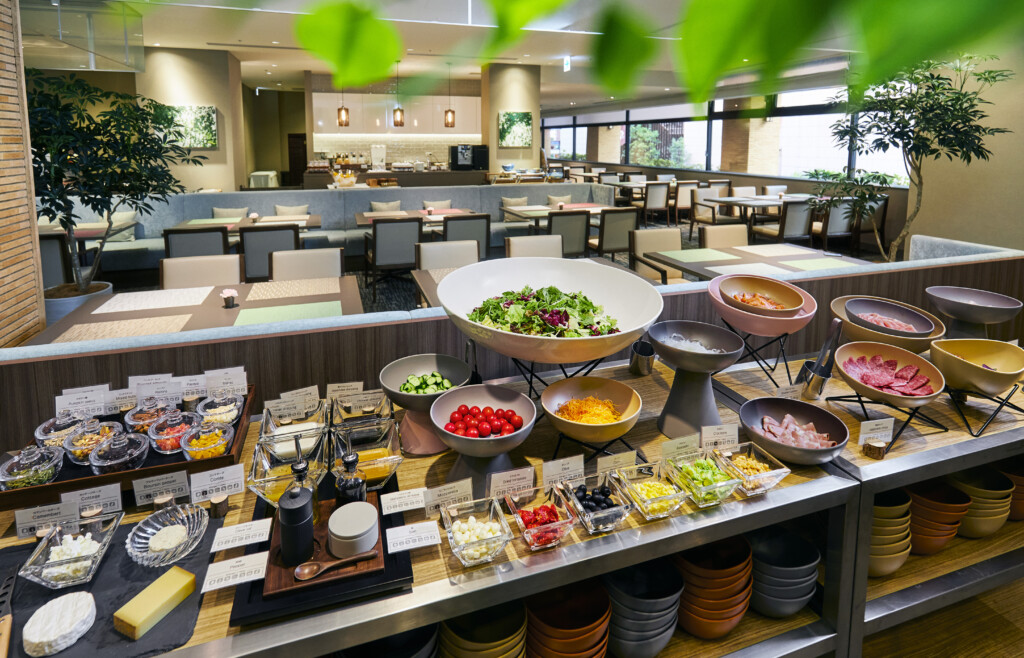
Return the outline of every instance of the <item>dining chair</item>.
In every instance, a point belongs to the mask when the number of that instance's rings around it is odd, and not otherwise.
[[[445,216],[443,221],[442,238],[445,242],[452,241],[473,240],[478,243],[479,259],[486,259],[490,240],[490,214],[470,214],[465,214]]]
[[[290,225],[258,226],[243,227],[239,228],[239,252],[245,256],[245,277],[247,282],[268,280],[270,276],[270,254],[279,251],[299,250],[301,246],[298,226]]]
[[[819,221],[812,221],[811,228],[812,236],[820,237],[823,250],[828,250],[829,238],[853,237],[854,231],[854,225],[858,223],[851,215],[852,199],[843,199],[835,206],[821,212]]]
[[[722,196],[727,189],[723,187],[709,187],[703,188],[691,189],[690,229],[688,239],[692,239],[695,224],[705,224],[734,223],[741,221],[739,217],[726,217],[719,214],[717,205],[707,200]]]
[[[415,268],[415,244],[423,241],[422,216],[412,217],[378,219],[373,222],[371,231],[364,232],[364,270],[367,274],[368,283],[372,289],[373,301],[377,300],[377,284],[382,280]]]
[[[461,267],[467,265],[479,262],[478,254],[475,240],[461,240],[457,241],[415,243],[416,269],[425,270]]]
[[[562,235],[532,235],[528,236],[505,237],[505,249],[506,257],[543,257],[562,258]]]
[[[569,178],[574,182],[581,182],[584,180],[578,177],[579,174],[585,173],[585,166],[570,166],[568,169],[569,174]]]
[[[723,192],[720,196],[724,196],[725,194],[731,186],[731,180],[727,179],[709,179],[707,182],[709,188],[723,188]]]
[[[625,188],[625,192],[628,199],[635,200],[642,199],[647,191],[645,185],[637,188]],[[646,183],[648,179],[647,175],[639,172],[629,172],[624,175],[626,181],[633,183]]]
[[[742,186],[736,187],[730,186],[727,194],[722,196],[739,197],[752,197],[756,195],[756,186]],[[738,208],[725,206],[719,209],[719,214],[726,216],[738,216],[741,214]]]
[[[215,286],[238,285],[242,280],[244,258],[238,254],[226,254],[228,255],[181,256],[173,258],[164,258],[160,260],[159,272],[161,289],[186,288],[205,286]]]
[[[744,246],[748,245],[748,227],[743,224],[730,224],[732,225],[702,226],[698,227],[698,243],[700,248],[710,248]]]
[[[66,233],[53,233],[55,234],[39,235],[39,242],[43,287],[45,289],[65,283],[70,283],[73,279],[71,262]]]
[[[606,167],[591,167],[590,169],[590,173],[595,174],[599,174],[607,171]]]
[[[280,251],[270,252],[270,280],[274,281],[319,278],[332,278],[344,276],[344,248],[321,248]]]
[[[646,258],[643,254],[650,252],[681,250],[682,246],[681,228],[665,228],[661,229],[634,230],[629,232],[629,264],[631,269],[645,278],[657,281],[663,284],[681,283],[686,281],[681,271],[676,269],[655,263]]]
[[[504,209],[510,207],[523,206],[528,205],[528,196],[522,197],[501,197],[501,204],[500,211],[502,220],[506,222],[519,222],[530,221],[507,214]]]
[[[208,226],[194,229],[188,228],[178,229],[170,228],[164,230],[163,235],[165,246],[165,258],[172,258],[198,256],[224,255],[229,253],[231,245],[229,239],[227,226]]]
[[[645,229],[648,225],[648,220],[653,218],[656,213],[666,213],[666,226],[668,221],[670,186],[669,182],[653,182],[646,185],[646,193],[642,201],[634,201],[632,205],[643,210],[643,218]]]
[[[675,190],[669,203],[669,208],[674,220],[675,226],[679,225],[680,213],[685,219],[689,219],[691,204],[691,190],[699,188],[699,181],[693,180],[686,181],[677,181],[675,185]]]
[[[656,178],[660,182],[671,181],[675,181],[675,174],[658,174]]]
[[[752,238],[761,235],[777,242],[781,242],[789,240],[811,240],[812,208],[807,201],[785,202],[781,208],[780,220],[778,224],[771,224],[753,225],[750,229]]]
[[[598,182],[602,184],[610,184],[619,182],[620,180],[619,174],[616,172],[598,172]]]
[[[598,222],[598,236],[588,238],[587,245],[589,249],[597,251],[599,257],[610,253],[614,261],[614,254],[629,251],[629,232],[637,229],[638,223],[639,210],[632,207],[627,208],[606,208],[602,210]]]
[[[547,235],[562,235],[563,257],[574,257],[586,255],[589,232],[590,213],[586,211],[571,210],[565,211],[549,211],[547,221]]]
[[[764,185],[762,188],[762,194],[766,196],[777,196],[780,194],[785,194],[788,189],[788,185]],[[778,217],[781,211],[781,207],[772,207],[764,209],[764,214],[770,216]]]

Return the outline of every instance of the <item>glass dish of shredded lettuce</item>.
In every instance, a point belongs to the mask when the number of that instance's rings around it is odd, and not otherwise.
[[[581,292],[566,293],[553,286],[533,290],[528,286],[519,291],[509,291],[486,300],[468,315],[468,319],[486,326],[519,334],[552,337],[582,337],[601,336],[620,332],[616,320],[605,315],[601,306],[595,304]]]

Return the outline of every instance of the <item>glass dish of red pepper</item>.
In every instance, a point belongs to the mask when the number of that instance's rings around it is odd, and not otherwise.
[[[548,490],[541,487],[511,493],[505,496],[506,505],[516,521],[524,540],[534,550],[549,548],[558,544],[565,535],[569,533],[578,520],[577,514],[557,488]]]

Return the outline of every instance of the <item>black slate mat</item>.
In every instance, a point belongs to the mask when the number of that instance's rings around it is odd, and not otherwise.
[[[132,658],[155,655],[170,651],[186,643],[191,636],[197,621],[202,598],[200,591],[212,555],[210,551],[216,530],[221,527],[224,519],[211,519],[201,543],[187,557],[173,564],[196,576],[196,590],[174,609],[137,642],[113,630],[113,615],[121,607],[171,567],[145,568],[132,561],[125,550],[125,541],[134,524],[120,526],[93,580],[86,584],[54,591],[19,576],[12,602],[14,626],[9,655],[27,658],[22,641],[22,629],[34,612],[47,602],[64,594],[85,590],[93,594],[97,610],[96,619],[90,630],[71,647],[59,653],[62,658],[91,657],[97,655],[116,655],[120,658]],[[0,573],[9,573],[19,568],[28,558],[36,546],[32,544],[0,551]]]

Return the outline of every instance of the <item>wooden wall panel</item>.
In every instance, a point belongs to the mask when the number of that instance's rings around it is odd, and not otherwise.
[[[207,369],[245,365],[259,397],[256,408],[261,408],[262,399],[277,397],[281,392],[315,383],[322,387],[333,382],[362,381],[366,387],[377,387],[377,373],[391,361],[405,355],[434,352],[463,356],[464,336],[445,318],[198,343],[0,364],[0,424],[6,431],[0,434],[0,450],[16,449],[31,440],[33,427],[54,414],[53,397],[66,388],[109,382],[115,389],[126,385],[128,376],[165,372],[190,375]],[[800,284],[818,300],[820,310],[807,328],[791,337],[788,353],[794,356],[818,351],[831,321],[828,302],[839,295],[868,294],[897,299],[930,309],[923,290],[929,285],[957,285],[984,289],[1024,298],[1024,257],[993,261],[808,280]],[[704,290],[665,296],[663,319],[685,319],[721,324]],[[485,379],[513,375],[516,371],[509,359],[487,349],[479,348],[479,370]],[[1020,318],[998,329],[998,339],[1021,338],[1024,319]],[[608,360],[626,358],[625,350]]]
[[[0,0],[0,47],[0,79],[0,193],[0,307],[0,348],[18,345],[45,327],[41,274],[30,168],[30,155],[18,8],[16,0]]]

